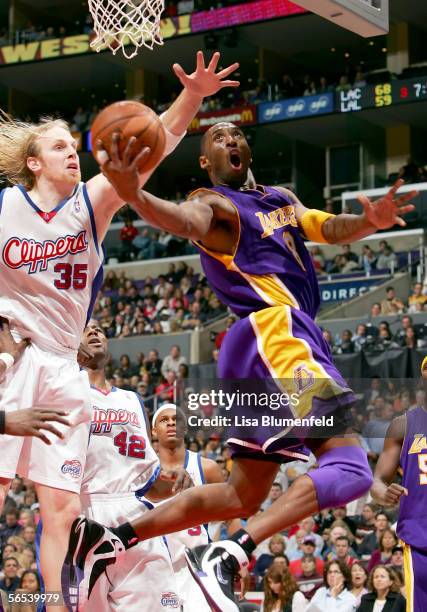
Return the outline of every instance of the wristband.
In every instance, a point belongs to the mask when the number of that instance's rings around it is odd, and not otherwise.
[[[328,242],[323,235],[322,228],[324,222],[329,219],[335,217],[335,215],[314,209],[308,209],[302,216],[300,220],[300,224],[306,237],[309,240],[319,243],[328,243]]]
[[[0,353],[0,360],[4,363],[6,367],[6,371],[7,371],[14,365],[15,361],[14,357],[9,353],[3,352],[4,353]]]
[[[0,411],[0,434],[4,434],[5,432],[5,428],[6,422],[5,415],[6,415],[5,411],[1,410]]]

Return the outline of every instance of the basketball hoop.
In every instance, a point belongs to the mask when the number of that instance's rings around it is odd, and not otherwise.
[[[126,58],[130,59],[136,55],[140,47],[144,46],[152,50],[155,44],[163,45],[163,41],[160,32],[160,17],[164,9],[164,0],[88,0],[89,7],[94,23],[95,38],[89,43],[93,49],[98,52],[106,48],[110,48],[114,55],[120,48]]]

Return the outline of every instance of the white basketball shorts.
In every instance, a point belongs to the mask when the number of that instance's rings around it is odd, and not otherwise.
[[[87,373],[79,369],[74,352],[66,355],[45,351],[32,343],[24,352],[21,358],[6,374],[0,385],[0,409],[6,412],[31,408],[38,408],[54,410],[66,410],[69,414],[66,418],[71,423],[69,427],[54,422],[55,427],[66,436],[61,440],[49,432],[44,432],[53,444],[49,445],[34,437],[0,436],[0,477],[11,479],[17,474],[40,484],[79,493],[85,463],[91,416],[90,388]]]
[[[117,612],[179,612],[180,607],[175,578],[168,549],[163,537],[157,537],[137,544],[126,552],[125,558],[117,565],[107,567],[107,574],[98,579],[83,612],[98,612],[106,610]],[[142,513],[150,511],[130,493],[121,495],[87,494],[81,495],[83,513],[89,518],[108,526],[117,526],[122,523],[140,517]]]

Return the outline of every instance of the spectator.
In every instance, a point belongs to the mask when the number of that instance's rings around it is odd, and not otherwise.
[[[338,352],[341,354],[345,354],[354,353],[354,344],[352,340],[352,332],[347,329],[342,331],[341,338],[341,342],[338,348]]]
[[[281,495],[283,491],[283,489],[282,485],[278,482],[274,482],[271,487],[268,495],[266,499],[261,506],[261,510],[264,511],[274,503]]]
[[[364,537],[375,530],[375,518],[376,506],[372,503],[366,503],[363,507],[361,515],[357,517],[356,537],[361,538],[359,537]]]
[[[215,347],[220,350],[221,345],[226,334],[233,324],[235,323],[236,319],[234,316],[228,316],[226,320],[226,329],[221,332],[218,333],[215,337]]]
[[[121,250],[120,261],[124,262],[129,260],[134,255],[139,251],[133,244],[134,239],[138,234],[138,230],[134,227],[132,219],[127,219],[124,224],[120,231],[119,237],[121,242]]]
[[[401,178],[407,183],[415,183],[421,180],[422,171],[419,165],[412,159],[408,158],[406,165],[402,166],[399,171],[399,178]]]
[[[313,80],[309,82],[308,86],[304,89],[303,96],[307,96],[314,95],[318,92],[317,91],[315,80],[314,82]]]
[[[179,345],[173,345],[170,349],[168,355],[164,359],[161,367],[161,371],[162,375],[166,378],[167,372],[171,369],[176,375],[178,374],[179,366],[188,362],[185,357],[181,355],[181,351]]]
[[[147,358],[144,362],[144,367],[146,371],[150,374],[152,380],[155,382],[159,380],[162,373],[162,361],[159,357],[159,352],[155,349],[151,349],[148,354]]]
[[[205,446],[204,451],[204,456],[215,461],[217,457],[221,454],[221,448],[220,446],[221,438],[220,434],[214,433],[210,435],[210,436],[208,441]]]
[[[379,270],[383,270],[387,269],[393,272],[397,268],[398,264],[397,256],[393,251],[392,247],[390,245],[386,245],[383,250],[379,255],[377,259],[376,268]]]
[[[376,317],[381,315],[381,304],[377,303],[373,303],[371,307],[371,317]]]
[[[379,541],[382,534],[390,527],[388,516],[384,512],[380,511],[375,515],[375,531],[365,537],[361,543],[358,547],[357,551],[360,556],[371,555],[375,549],[379,548]]]
[[[322,329],[322,334],[324,339],[328,345],[330,350],[332,351],[334,347],[334,343],[333,339],[332,334],[329,330],[324,329],[323,331]]]
[[[402,576],[404,569],[404,565],[403,548],[399,545],[395,545],[392,550],[392,554],[389,563],[386,563],[387,566],[394,570],[399,577],[403,577]]]
[[[310,253],[316,273],[320,275],[325,273],[325,259],[323,254],[319,246],[316,245],[310,248]]]
[[[404,315],[401,319],[401,329],[399,329],[395,335],[395,339],[400,346],[405,346],[406,342],[406,331],[409,327],[413,327],[413,321],[412,317],[408,315]]]
[[[386,297],[381,303],[381,314],[384,315],[395,314],[400,313],[405,309],[404,303],[400,299],[396,297],[394,287],[390,286],[386,288]]]
[[[322,570],[317,570],[316,566],[316,562],[321,560],[315,558],[313,555],[305,555],[300,559],[301,567],[301,572],[294,575],[298,583],[299,588],[307,600],[311,600],[315,592],[321,585],[323,581],[322,577],[323,571],[323,562],[322,565]]]
[[[296,94],[295,89],[295,85],[293,80],[290,76],[289,74],[284,74],[282,78],[281,89],[280,87],[281,97],[284,98],[290,98],[295,96]]]
[[[18,522],[19,516],[19,512],[16,508],[12,508],[5,514],[5,523],[0,529],[0,548],[3,548],[5,544],[9,539],[12,536],[20,535],[22,531],[22,527]]]
[[[360,606],[361,598],[364,594],[368,593],[367,585],[368,579],[368,575],[365,568],[360,561],[356,560],[351,567],[351,593],[355,596],[356,600],[356,607]]]
[[[362,253],[359,260],[359,266],[367,273],[372,272],[370,271],[376,267],[376,259],[377,259],[376,255],[369,245],[365,244],[362,248]]]
[[[273,567],[283,572],[284,569],[288,569],[289,567],[289,561],[288,557],[284,554],[278,554],[274,556],[272,564],[270,567]]]
[[[359,260],[358,255],[351,251],[351,245],[349,244],[344,244],[341,246],[342,250],[342,254],[346,256],[348,260],[358,264]]]
[[[325,565],[324,574],[324,586],[318,589],[311,600],[311,604],[316,605],[318,609],[330,612],[354,612],[356,599],[349,589],[351,587],[351,578],[350,569],[343,563],[339,561],[330,561]]]
[[[19,588],[28,593],[39,593],[41,585],[40,584],[40,580],[38,575],[36,571],[32,570],[25,570],[21,577]]]
[[[418,304],[426,305],[427,299],[427,295],[423,295],[423,284],[420,282],[416,282],[413,287],[413,293],[409,296],[408,301],[409,308],[414,307]],[[415,312],[417,310],[411,310],[411,312]]]
[[[75,129],[75,131],[80,131],[80,132],[85,130],[87,126],[87,118],[88,120],[87,113],[83,110],[82,106],[78,107],[76,112],[72,120],[72,130]]]
[[[20,579],[18,575],[19,565],[18,560],[12,556],[5,559],[3,565],[4,578],[0,582],[0,589],[8,593],[14,593],[18,587],[20,583]]]
[[[357,556],[352,549],[350,545],[350,539],[346,536],[341,536],[335,539],[335,559],[344,563],[350,568],[357,559]]]
[[[35,545],[36,533],[36,529],[34,525],[28,525],[23,529],[22,534],[22,536],[25,542],[33,546]]]
[[[389,563],[391,559],[393,549],[398,543],[397,537],[392,529],[385,529],[383,533],[379,536],[379,548],[373,551],[367,567],[368,573],[377,565],[382,564],[384,565]]]
[[[302,558],[306,556],[311,556],[315,558],[315,568],[318,573],[322,574],[324,566],[324,562],[322,558],[318,555],[314,555],[316,547],[315,542],[312,536],[309,535],[304,537],[300,546],[302,554],[299,558],[292,560],[289,564],[289,568],[292,574],[296,576],[302,573]]]
[[[12,480],[9,491],[6,497],[12,499],[15,503],[18,508],[23,502],[24,498],[24,494],[22,479],[17,477]]]
[[[332,85],[328,85],[328,82],[325,76],[321,76],[319,79],[319,85],[317,89],[318,94],[319,93],[325,93],[330,92],[334,90],[334,88]],[[333,208],[332,211],[328,211],[325,207],[326,212],[332,212],[333,215]]]
[[[338,87],[337,85],[336,90],[337,92],[344,91],[348,91],[351,87],[351,86],[349,82],[348,76],[344,75],[340,77]]]
[[[284,537],[280,534],[276,534],[270,538],[268,545],[269,552],[261,554],[257,559],[254,568],[253,573],[257,579],[257,583],[260,583],[266,572],[271,565],[275,556],[277,555],[284,554],[285,546],[285,541]]]
[[[375,612],[380,609],[383,612],[406,612],[406,600],[400,593],[400,586],[397,577],[394,571],[386,566],[378,566],[372,570],[369,577],[368,586],[370,592],[362,596],[358,612]]]
[[[133,246],[136,250],[136,255],[138,260],[145,260],[150,258],[151,239],[150,232],[148,227],[144,227],[140,234],[136,234],[133,240]]]
[[[298,585],[287,569],[282,572],[272,567],[266,574],[264,578],[264,600],[261,608],[261,612],[290,612],[304,602],[304,597],[298,590]]]
[[[388,427],[394,415],[393,406],[389,402],[385,402],[384,398],[379,395],[374,402],[374,407],[375,415],[373,419],[368,422],[364,428],[362,433],[368,448],[371,454],[370,458],[374,460],[378,457],[382,450],[384,445],[384,441]]]
[[[354,350],[359,353],[364,347],[367,341],[367,326],[364,324],[359,324],[356,329],[356,333],[353,335],[352,340],[354,346]]]

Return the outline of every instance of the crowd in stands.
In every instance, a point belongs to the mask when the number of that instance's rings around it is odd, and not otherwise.
[[[320,276],[327,274],[348,274],[356,271],[360,271],[368,274],[375,270],[387,272],[393,272],[399,268],[399,262],[398,257],[393,248],[386,240],[380,240],[377,252],[368,244],[363,245],[362,252],[359,256],[351,250],[351,245],[347,244],[341,246],[341,253],[337,254],[333,259],[329,260],[324,256],[321,247],[317,246],[311,247],[310,252],[317,275]]]
[[[329,330],[323,328],[323,335],[333,354],[344,354],[355,353],[363,350],[371,352],[381,352],[388,349],[405,348],[413,349],[427,347],[427,326],[423,323],[413,323],[412,313],[426,312],[427,292],[422,282],[416,282],[413,286],[412,292],[407,299],[399,298],[396,294],[394,287],[390,286],[386,288],[386,297],[380,302],[372,304],[370,313],[372,318],[391,315],[398,315],[400,319],[400,327],[393,333],[387,320],[381,321],[377,324],[363,323],[358,324],[356,330],[345,329],[334,337]]]
[[[160,274],[156,279],[147,276],[144,281],[132,282],[123,272],[118,275],[112,270],[107,273],[103,288],[99,295],[94,310],[94,316],[98,319],[108,338],[124,338],[137,335],[150,334],[159,334],[198,329],[207,323],[227,313],[227,309],[218,299],[207,284],[206,279],[202,278],[183,262],[176,264],[170,264],[167,274]]]

